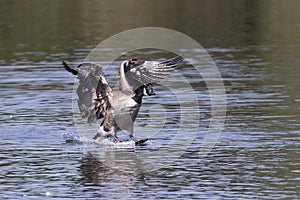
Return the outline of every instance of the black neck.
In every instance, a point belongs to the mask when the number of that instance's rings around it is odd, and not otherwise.
[[[142,99],[144,95],[142,92],[137,92],[133,98],[132,99],[139,104],[143,103],[142,102]]]

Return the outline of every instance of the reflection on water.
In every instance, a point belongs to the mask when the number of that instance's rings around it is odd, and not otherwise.
[[[0,141],[1,145],[0,166],[0,198],[5,199],[17,199],[50,196],[60,198],[76,198],[159,199],[168,198],[193,199],[299,199],[299,136],[300,132],[299,59],[300,45],[298,1],[275,1],[270,5],[263,1],[166,1],[165,5],[157,1],[142,2],[136,1],[123,2],[105,1],[42,1],[0,1],[0,123]],[[217,64],[222,74],[227,94],[227,115],[226,124],[219,142],[208,156],[199,159],[197,152],[207,129],[210,113],[210,97],[204,81],[195,72],[189,64],[179,68],[190,82],[197,93],[200,106],[201,123],[195,140],[188,150],[175,163],[147,174],[141,168],[126,172],[108,168],[89,154],[81,144],[65,144],[62,133],[76,134],[72,119],[71,93],[74,79],[59,66],[62,59],[77,63],[83,60],[87,53],[103,39],[121,31],[140,26],[161,26],[181,31],[191,36],[204,45]],[[160,104],[169,111],[166,133],[172,133],[172,127],[178,123],[178,105],[169,101],[164,88],[156,86],[157,97],[146,98],[137,123],[138,126],[151,133],[147,125],[148,116],[152,114],[159,116],[159,107],[155,107],[153,112],[149,114],[148,109],[153,103]],[[157,137],[149,147],[139,147],[134,153],[153,150],[160,141],[169,142],[163,133]],[[137,52],[141,58],[165,57],[160,51]],[[115,81],[114,72],[108,75],[111,80]],[[114,71],[117,66],[111,66]]]

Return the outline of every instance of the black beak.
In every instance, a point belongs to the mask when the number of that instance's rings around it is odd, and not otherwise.
[[[155,93],[152,88],[151,92],[148,93],[149,96],[154,95],[155,95]]]
[[[146,86],[146,91],[148,96],[155,95],[155,93],[152,87],[152,84],[150,84]]]

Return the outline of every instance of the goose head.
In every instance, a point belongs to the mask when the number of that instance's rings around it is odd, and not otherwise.
[[[143,86],[143,94],[147,96],[151,96],[156,94],[155,93],[152,87],[152,84],[147,84]]]
[[[155,93],[152,87],[152,84],[147,84],[143,85],[138,88],[134,91],[135,93],[136,94],[142,96],[150,96],[155,95]]]
[[[150,96],[155,95],[154,91],[152,87],[152,84],[146,84],[144,85],[143,85],[138,88],[134,91],[135,95],[134,93],[133,99],[138,103],[141,104],[142,102],[142,101],[143,96]]]

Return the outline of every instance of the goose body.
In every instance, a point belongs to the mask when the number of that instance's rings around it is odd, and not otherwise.
[[[181,56],[177,56],[177,57],[162,61],[146,61],[134,59],[131,59],[123,61],[119,69],[119,73],[120,91],[113,91],[109,86],[100,65],[88,63],[81,64],[75,69],[70,68],[63,60],[63,64],[66,70],[77,76],[79,80],[79,85],[77,89],[78,100],[78,104],[81,116],[83,119],[87,119],[87,123],[92,123],[99,119],[103,119],[98,132],[94,137],[95,140],[99,137],[112,137],[115,142],[120,142],[116,134],[118,130],[125,130],[129,135],[132,140],[138,144],[139,142],[133,135],[133,125],[142,104],[142,98],[145,96],[150,96],[155,94],[151,85],[163,79],[173,71],[183,60]]]

